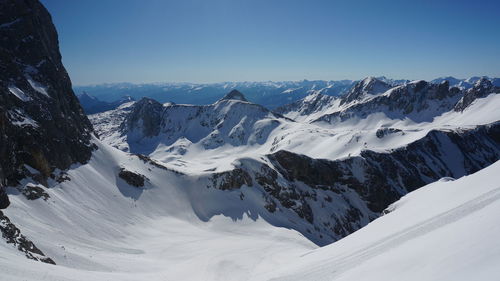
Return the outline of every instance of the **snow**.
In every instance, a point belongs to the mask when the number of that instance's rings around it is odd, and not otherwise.
[[[331,245],[290,258],[290,262],[274,272],[260,274],[256,280],[379,280],[493,280],[500,275],[500,248],[497,241],[500,234],[500,226],[496,223],[500,209],[500,186],[497,175],[500,171],[500,161],[474,174],[455,181],[439,181],[408,194],[390,207],[391,212],[374,221],[362,229]]]
[[[57,266],[30,261],[8,244],[0,243],[2,276],[4,280],[209,280],[244,280],[252,277],[255,272],[268,271],[276,267],[289,256],[316,248],[314,244],[295,231],[273,226],[259,216],[259,211],[252,207],[252,201],[260,199],[260,194],[245,189],[245,201],[228,199],[239,195],[240,191],[228,192],[200,187],[203,183],[195,183],[196,179],[144,164],[140,159],[95,141],[99,147],[88,164],[74,166],[67,172],[71,180],[60,183],[50,181],[51,188],[45,190],[51,197],[46,201],[40,200],[28,201],[13,188],[9,189],[12,205],[3,212],[47,255],[55,260]],[[143,189],[137,189],[128,185],[116,175],[120,167],[145,175],[148,181]],[[25,179],[21,185],[25,185],[31,180]]]
[[[8,116],[10,121],[13,125],[21,127],[28,126],[35,128],[39,127],[38,123],[27,115],[23,110],[19,109],[14,109],[16,110],[9,110],[8,112]]]
[[[41,84],[37,82],[30,78],[27,79],[27,80],[33,89],[37,92],[44,95],[44,96],[49,97],[50,97],[47,92],[47,88]]]
[[[320,116],[345,109],[337,98],[324,99],[326,106],[318,106],[319,110],[303,116],[299,111],[290,112],[286,117],[296,117],[295,121],[277,116],[254,104],[233,100],[224,100],[208,106],[179,105],[169,104],[164,105],[162,132],[157,137],[145,138],[140,130],[129,132],[119,131],[127,111],[121,109],[89,116],[103,141],[125,151],[144,153],[155,159],[163,162],[169,167],[188,173],[200,173],[208,169],[215,169],[221,171],[232,169],[232,163],[238,159],[246,157],[256,159],[279,150],[285,150],[313,157],[333,160],[358,155],[365,149],[382,152],[404,146],[421,138],[433,130],[457,130],[468,129],[500,120],[500,94],[492,94],[488,96],[477,100],[462,112],[448,111],[443,112],[437,103],[431,103],[426,110],[406,115],[383,110],[369,114],[363,118],[356,116],[343,120],[328,122],[310,122]],[[393,128],[395,132],[387,134],[380,138],[376,135],[378,129]],[[305,99],[313,102],[316,96],[311,96]],[[452,103],[453,101],[443,100],[442,103]],[[121,118],[112,118],[108,116],[121,116]],[[180,138],[187,141],[177,142]],[[125,110],[131,110],[128,105]]]
[[[16,126],[22,127],[25,126],[30,126],[35,128],[39,127],[38,123],[32,119],[26,116],[23,116],[23,119],[21,120],[12,121],[11,123]]]
[[[26,94],[20,89],[13,85],[10,85],[8,88],[10,93],[12,94],[24,102],[26,102],[32,100],[31,97],[30,97]]]
[[[45,190],[51,197],[47,200],[28,201],[10,187],[12,205],[3,212],[45,253],[56,261],[56,266],[29,260],[8,244],[0,243],[2,276],[4,280],[278,280],[488,280],[499,274],[500,250],[496,242],[500,234],[500,226],[494,223],[500,211],[500,187],[496,176],[500,171],[500,161],[477,173],[457,180],[444,179],[410,193],[389,207],[390,212],[349,236],[323,248],[318,248],[297,232],[272,225],[248,204],[261,195],[252,192],[252,188],[244,188],[245,200],[240,202],[227,198],[240,194],[202,188],[193,177],[178,174],[145,164],[137,158],[94,140],[99,147],[88,164],[74,166],[67,172],[71,180],[62,183],[50,182],[51,188]],[[116,174],[120,166],[147,176],[146,187],[137,189],[124,183]],[[246,212],[235,211],[241,205],[249,207]],[[21,184],[25,185],[31,180],[27,179]]]
[[[72,166],[67,173],[71,180],[59,183],[49,178],[48,200],[29,201],[14,187],[8,189],[12,203],[4,212],[57,266],[27,260],[19,251],[7,244],[0,242],[2,278],[7,280],[305,280],[487,280],[499,275],[500,248],[496,246],[500,228],[495,222],[500,209],[500,186],[495,179],[500,171],[500,161],[474,175],[454,180],[447,178],[408,194],[388,208],[389,213],[334,244],[320,248],[294,229],[305,231],[311,225],[286,208],[270,215],[258,186],[243,186],[238,190],[226,191],[213,188],[209,177],[215,173],[242,167],[255,172],[263,162],[270,165],[264,156],[282,149],[318,158],[335,159],[358,155],[364,150],[385,151],[404,146],[423,137],[433,130],[463,130],[500,120],[500,95],[494,94],[478,99],[463,111],[443,110],[439,103],[432,103],[423,111],[406,115],[381,106],[378,111],[325,121],[314,121],[326,114],[345,112],[351,105],[341,105],[338,98],[323,98],[316,92],[304,100],[311,103],[320,102],[312,113],[304,115],[299,107],[284,118],[258,105],[238,99],[223,99],[206,106],[163,104],[160,111],[162,119],[159,136],[145,137],[141,119],[131,131],[123,131],[122,124],[137,102],[127,102],[114,110],[89,116],[101,138],[93,140],[98,147],[88,164]],[[347,190],[340,194],[332,194],[331,214],[347,208],[346,201],[359,208],[365,205],[354,190]],[[135,189],[116,175],[121,168],[144,175],[145,187]],[[356,104],[391,92],[371,88]],[[148,154],[160,167],[152,165],[127,152]],[[21,126],[31,123],[16,111],[16,124]],[[370,211],[363,208],[363,225],[369,222]],[[24,92],[14,87],[10,92],[22,99]],[[366,179],[361,170],[354,170],[355,178]],[[314,220],[327,221],[324,213],[319,213]],[[31,86],[46,91],[39,83],[31,81]],[[34,182],[28,178],[21,182],[20,187]],[[299,190],[307,188],[303,183],[295,182]],[[455,167],[456,177],[465,172]],[[464,160],[449,157],[448,163]],[[452,98],[441,103],[454,103]],[[379,129],[386,134],[377,136]],[[370,77],[366,84],[376,81]]]

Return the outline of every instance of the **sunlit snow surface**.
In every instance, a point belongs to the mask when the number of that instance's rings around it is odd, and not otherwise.
[[[296,231],[272,226],[257,215],[251,208],[245,212],[211,216],[210,221],[204,221],[210,212],[210,206],[223,204],[230,200],[224,197],[224,191],[212,189],[201,189],[186,177],[152,166],[147,166],[138,158],[97,142],[100,148],[94,154],[89,164],[74,167],[68,173],[71,181],[53,185],[48,191],[51,197],[48,201],[39,200],[28,201],[22,196],[10,196],[12,203],[4,212],[22,231],[27,237],[33,239],[39,248],[56,261],[57,267],[26,259],[23,254],[8,244],[0,242],[0,280],[244,280],[253,276],[258,272],[267,272],[283,264],[289,256],[296,256],[317,247]],[[115,175],[120,167],[145,175],[148,179],[144,189],[139,189],[128,185]],[[252,194],[248,192],[246,200],[251,200]],[[214,191],[218,196],[209,196]]]
[[[357,232],[328,246],[317,248],[297,232],[271,226],[250,211],[236,221],[226,216],[216,216],[204,223],[193,210],[199,202],[189,193],[194,191],[182,177],[166,176],[167,171],[155,167],[149,171],[136,158],[101,144],[90,163],[72,169],[69,173],[72,180],[54,186],[48,191],[52,199],[27,202],[22,196],[11,196],[12,204],[5,212],[29,238],[34,238],[39,247],[59,265],[55,266],[29,260],[8,244],[1,243],[0,267],[2,271],[1,280],[271,280],[438,280],[491,280],[500,274],[500,250],[497,241],[500,236],[500,226],[497,222],[500,206],[499,162],[474,174],[454,181],[447,179],[431,184],[409,194],[389,207],[390,212]],[[119,166],[145,174],[150,181],[142,192],[123,184],[115,175]],[[185,190],[174,187],[184,184]]]
[[[258,280],[357,280],[416,280],[496,280],[500,274],[500,248],[498,244],[500,229],[498,218],[500,211],[500,183],[497,178],[500,171],[500,161],[476,173],[454,181],[442,180],[421,188],[405,196],[390,207],[391,212],[374,221],[358,231],[330,245],[296,257],[290,257],[290,262],[285,266],[272,273],[259,276]]]
[[[216,118],[225,120],[225,124],[233,124],[231,129],[239,129],[247,136],[255,136],[260,125],[271,129],[266,134],[266,138],[252,143],[245,140],[239,143],[230,138],[231,134],[225,134],[219,130],[209,131],[205,128],[195,128],[187,124],[205,122],[209,119],[201,118],[188,121],[190,113],[197,108],[177,106],[174,121],[184,124],[184,132],[172,138],[170,132],[151,138],[140,138],[136,132],[125,135],[118,130],[126,112],[134,104],[128,103],[117,110],[91,115],[90,118],[102,140],[122,150],[146,154],[165,163],[170,167],[188,173],[201,173],[205,171],[219,171],[231,169],[233,162],[242,157],[255,158],[281,150],[285,150],[306,155],[313,158],[336,159],[358,155],[364,150],[387,151],[406,145],[423,137],[431,130],[458,130],[462,128],[473,128],[478,125],[488,124],[500,120],[500,94],[492,94],[484,98],[478,99],[462,112],[449,111],[442,113],[432,105],[426,110],[406,116],[394,117],[394,112],[382,111],[369,115],[365,118],[353,117],[341,122],[310,122],[323,115],[344,110],[346,106],[340,106],[338,100],[332,100],[330,105],[318,112],[312,113],[303,119],[296,111],[285,115],[297,121],[275,116],[267,116],[259,111],[252,112],[252,108],[241,106],[242,110],[232,110],[237,116],[226,116],[222,110]],[[377,129],[392,128],[400,131],[386,135],[382,138],[376,137]],[[207,142],[211,141],[211,137],[223,144],[207,148]],[[241,122],[243,118],[252,119],[252,122]],[[210,105],[217,109],[220,104]],[[234,101],[232,107],[241,103]],[[273,122],[278,126],[268,126]]]
[[[500,229],[497,220],[500,209],[499,162],[471,176],[452,181],[442,180],[411,193],[389,207],[391,212],[351,235],[329,246],[318,248],[299,233],[283,227],[291,217],[270,216],[262,205],[261,194],[250,187],[243,187],[245,198],[241,201],[237,192],[226,192],[212,188],[205,188],[210,173],[233,168],[234,164],[246,157],[262,162],[261,156],[282,149],[306,154],[312,157],[335,159],[358,154],[364,149],[385,151],[405,145],[422,137],[432,129],[458,129],[499,121],[500,95],[492,95],[476,101],[463,112],[450,112],[434,117],[432,122],[415,122],[410,119],[388,119],[384,112],[340,123],[296,122],[267,113],[246,124],[239,119],[229,120],[230,128],[224,128],[230,136],[240,127],[250,136],[259,128],[260,121],[278,121],[279,125],[269,132],[265,141],[235,143],[225,138],[223,145],[208,149],[201,143],[182,138],[169,142],[160,138],[150,155],[185,175],[146,164],[137,157],[108,146],[104,141],[125,150],[129,148],[113,123],[122,117],[109,112],[94,116],[101,121],[101,141],[94,140],[98,148],[87,165],[74,165],[68,172],[71,181],[61,183],[49,182],[49,200],[28,201],[13,188],[8,189],[12,203],[4,212],[45,254],[56,262],[55,266],[29,260],[9,244],[0,243],[0,280],[271,280],[451,280],[489,280],[500,275],[500,249],[497,245]],[[121,167],[148,177],[144,190],[129,186],[116,175]],[[381,139],[376,136],[376,130],[387,127],[402,129],[401,133],[390,134]],[[125,104],[119,110],[126,110],[131,104]]]

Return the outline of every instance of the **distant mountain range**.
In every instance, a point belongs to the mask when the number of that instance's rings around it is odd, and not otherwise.
[[[77,94],[83,107],[87,114],[91,114],[115,108],[126,100],[137,100],[143,97],[148,97],[156,100],[161,103],[170,102],[181,104],[189,104],[202,105],[211,104],[223,97],[230,89],[237,89],[245,94],[246,98],[251,102],[262,105],[271,110],[281,106],[292,103],[314,93],[330,96],[340,96],[346,94],[358,81],[350,80],[327,81],[323,80],[303,81],[259,82],[232,82],[201,84],[191,83],[160,83],[138,84],[126,83],[104,84],[84,86],[74,86],[74,90]],[[473,77],[466,79],[458,79],[451,77],[441,77],[429,82],[438,84],[443,81],[448,81],[450,86],[454,86],[466,89],[471,88],[480,77]],[[383,77],[375,77],[380,81],[392,86],[404,84],[411,81],[404,79],[396,80]],[[484,77],[491,81],[493,85],[500,86],[500,79]]]
[[[86,114],[92,114],[106,111],[111,110],[116,108],[120,105],[127,102],[134,101],[134,98],[128,96],[124,96],[119,99],[115,101],[110,102],[101,100],[95,97],[90,95],[86,92],[82,92],[84,93],[77,95],[77,99],[78,98],[83,109]]]

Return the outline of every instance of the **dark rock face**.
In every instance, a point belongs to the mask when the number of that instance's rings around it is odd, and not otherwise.
[[[128,184],[137,187],[143,187],[144,185],[145,180],[145,176],[140,174],[129,171],[122,168],[119,173],[119,177],[126,181]]]
[[[388,135],[398,133],[402,131],[400,129],[392,128],[381,128],[376,131],[376,134],[377,138],[383,138],[383,137]]]
[[[176,174],[180,175],[184,175],[184,174],[176,170],[174,170],[170,169],[159,163],[155,160],[152,159],[148,156],[146,156],[142,154],[132,154],[142,160],[144,164],[148,164],[156,168],[158,168],[164,170],[169,171]]]
[[[431,131],[423,138],[412,143],[405,147],[397,149],[389,153],[379,153],[371,151],[363,151],[360,157],[356,157],[335,161],[315,159],[285,151],[280,151],[269,156],[276,165],[281,173],[289,180],[296,180],[301,181],[314,188],[329,186],[343,185],[353,189],[360,194],[368,202],[370,209],[376,212],[380,212],[403,195],[420,187],[444,177],[451,177],[458,178],[476,172],[500,159],[500,121],[492,124],[479,127],[475,129],[458,132],[446,131]],[[460,163],[450,163],[447,158],[461,159]],[[360,173],[364,175],[364,179],[355,176]]]
[[[0,187],[0,209],[4,209],[8,207],[10,204],[10,202],[8,196],[3,188]]]
[[[353,101],[358,100],[366,94],[377,94],[382,93],[390,89],[392,86],[376,78],[373,77],[369,77],[362,80],[356,84],[349,91],[341,101],[341,104],[349,103]]]
[[[212,186],[222,190],[232,190],[241,188],[243,185],[252,186],[253,184],[251,176],[244,170],[239,168],[232,170],[214,174],[211,179],[212,182]]]
[[[45,254],[35,246],[33,242],[26,238],[16,226],[11,222],[7,216],[5,216],[0,210],[0,231],[3,237],[7,243],[12,244],[20,251],[24,253],[27,258],[51,264],[56,264],[51,258],[45,256]]]
[[[35,185],[31,184],[27,184],[21,191],[24,196],[29,200],[35,200],[41,198],[46,201],[49,197],[50,198],[49,194],[45,192],[45,191],[42,187]]]
[[[129,132],[133,131],[137,129],[141,131],[144,137],[150,137],[158,135],[160,131],[160,124],[162,119],[163,105],[155,100],[147,98],[143,98],[134,105],[132,110],[122,125],[122,130]]]
[[[386,94],[377,96],[369,100],[353,104],[344,110],[324,115],[314,122],[322,121],[331,123],[336,120],[343,121],[354,117],[365,118],[369,115],[375,113],[383,112],[389,117],[393,119],[400,118],[403,116],[407,117],[417,122],[432,121],[433,116],[452,110],[462,96],[463,92],[458,88],[454,87],[450,88],[447,80],[439,84],[434,84],[421,80],[392,88]],[[352,99],[345,97],[342,103],[347,103]],[[428,109],[432,109],[429,114],[420,114]]]
[[[234,89],[223,97],[222,100],[234,100],[247,101],[247,100],[243,94],[237,90]]]
[[[287,151],[279,151],[267,156],[270,164],[260,163],[243,164],[235,170],[222,173],[216,177],[217,181],[213,181],[213,187],[229,191],[238,189],[245,184],[261,191],[264,202],[263,206],[272,216],[279,212],[291,212],[308,225],[304,228],[297,222],[297,230],[319,245],[331,243],[359,229],[382,214],[387,207],[407,193],[444,177],[458,178],[475,172],[497,161],[500,157],[500,121],[492,124],[480,126],[474,129],[451,131],[431,131],[424,137],[403,147],[384,153],[364,151],[359,156],[338,160],[315,159]]]
[[[85,163],[90,158],[93,147],[91,143],[92,128],[71,88],[71,82],[66,71],[61,62],[57,34],[48,11],[37,0],[13,0],[11,1],[0,1],[0,177],[2,185],[16,185],[19,179],[24,178],[25,164],[34,168],[40,172],[42,178],[47,178],[55,168],[64,169],[77,162]],[[5,196],[0,192],[0,205],[5,206]]]

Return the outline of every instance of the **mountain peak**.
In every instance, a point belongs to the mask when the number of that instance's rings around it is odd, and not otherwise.
[[[235,89],[233,89],[233,90],[224,96],[221,100],[233,100],[248,101],[242,93]]]
[[[488,79],[486,77],[482,77],[478,79],[474,85],[474,87],[479,88],[488,88],[492,87],[492,82]]]
[[[375,95],[380,94],[386,91],[392,87],[387,83],[374,77],[367,77],[355,84],[353,88],[350,90],[342,101],[342,103],[348,103],[361,98],[367,95]]]
[[[360,81],[360,84],[364,85],[365,87],[371,84],[377,82],[375,81],[379,81],[380,80],[372,76],[367,76],[369,77],[366,77]]]

